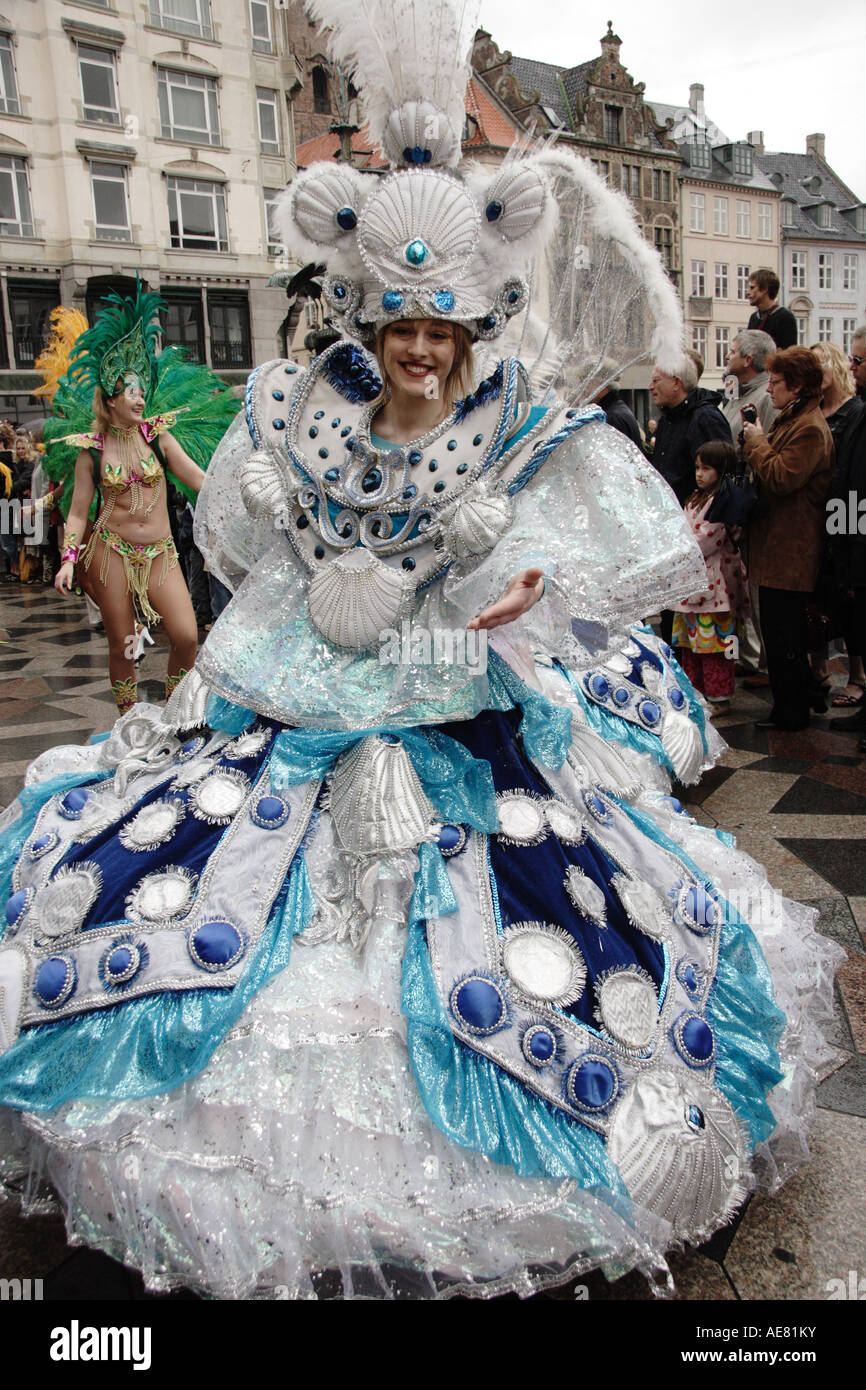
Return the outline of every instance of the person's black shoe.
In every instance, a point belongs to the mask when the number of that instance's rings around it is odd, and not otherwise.
[[[855,714],[844,717],[834,717],[829,722],[829,729],[844,732],[866,732],[866,708],[860,708]]]

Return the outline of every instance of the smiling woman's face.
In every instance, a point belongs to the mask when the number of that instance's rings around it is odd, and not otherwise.
[[[383,366],[393,389],[409,396],[431,399],[443,399],[445,385],[455,359],[455,339],[452,325],[438,320],[404,320],[389,325],[385,333],[382,346]]]

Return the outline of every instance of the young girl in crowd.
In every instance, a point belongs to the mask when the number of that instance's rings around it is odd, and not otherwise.
[[[714,717],[728,712],[734,691],[737,625],[748,608],[748,593],[744,566],[734,542],[736,537],[724,524],[708,522],[705,518],[724,475],[736,463],[736,452],[732,443],[712,439],[702,446],[696,458],[697,490],[686,500],[685,513],[697,540],[707,567],[708,581],[706,590],[671,606],[675,614],[672,639],[678,660],[695,687],[707,699]]]

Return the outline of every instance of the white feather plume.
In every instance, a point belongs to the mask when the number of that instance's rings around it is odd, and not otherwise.
[[[444,113],[457,138],[457,157],[464,120],[464,94],[470,74],[471,54],[480,8],[480,0],[426,0],[426,4],[410,0],[306,0],[309,16],[329,31],[329,48],[334,61],[352,76],[367,125],[380,147],[390,111],[408,101],[426,99]]]

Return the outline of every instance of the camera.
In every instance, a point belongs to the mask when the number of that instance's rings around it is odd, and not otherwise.
[[[758,415],[756,406],[752,404],[744,406],[741,410],[741,417],[744,422],[753,424],[757,422]]]

